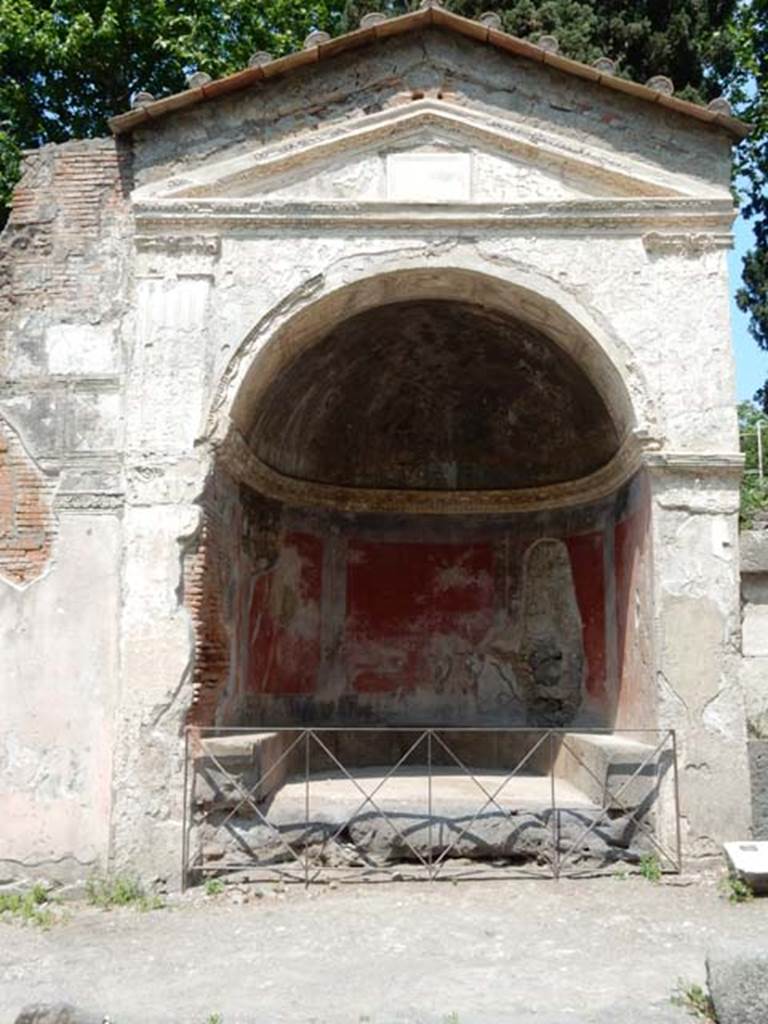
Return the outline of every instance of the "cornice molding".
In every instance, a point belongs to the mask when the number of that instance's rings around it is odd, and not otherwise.
[[[388,202],[322,201],[308,203],[289,201],[214,199],[146,200],[133,206],[137,229],[136,244],[141,249],[183,247],[184,233],[207,229],[211,236],[221,232],[278,227],[301,227],[305,232],[318,229],[382,227],[413,230],[415,224],[426,229],[455,228],[503,228],[505,232],[537,230],[591,234],[609,231],[643,236],[649,229],[674,229],[668,240],[659,230],[652,231],[649,247],[656,251],[687,246],[680,240],[688,237],[685,227],[695,231],[697,240],[707,237],[706,248],[730,247],[734,208],[728,199],[605,199],[511,204],[481,203],[450,203],[436,204]]]
[[[726,453],[710,453],[659,451],[645,451],[641,459],[645,467],[654,474],[690,474],[700,476],[715,476],[732,475],[741,476],[744,464],[744,455],[738,452]]]
[[[224,466],[238,479],[263,495],[288,505],[322,507],[351,512],[390,512],[417,514],[482,514],[540,511],[595,502],[612,494],[640,468],[642,461],[636,438],[627,438],[613,459],[598,471],[580,479],[541,487],[513,490],[451,491],[360,488],[332,485],[297,479],[278,472],[258,458],[234,427],[218,448],[217,454]]]

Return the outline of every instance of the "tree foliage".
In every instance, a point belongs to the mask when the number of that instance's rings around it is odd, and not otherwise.
[[[737,294],[737,304],[750,316],[750,332],[762,349],[768,351],[768,0],[753,0],[752,4],[745,4],[738,8],[732,31],[737,61],[731,87],[731,95],[741,115],[755,127],[737,152],[736,173],[737,185],[745,202],[742,215],[752,220],[756,244],[745,257],[743,267],[743,285]],[[754,397],[768,414],[768,380]]]
[[[741,439],[741,449],[745,458],[745,471],[742,479],[741,496],[741,515],[742,525],[748,528],[752,525],[757,514],[768,510],[768,416],[751,402],[742,402],[739,406],[739,427]],[[760,451],[762,447],[762,481],[760,477]],[[758,428],[762,435],[762,446],[758,440]]]
[[[18,174],[20,149],[73,138],[106,134],[108,117],[128,109],[132,93],[141,88],[159,96],[184,89],[185,74],[200,68],[215,77],[244,68],[252,52],[265,49],[278,56],[300,47],[308,32],[314,28],[337,30],[340,16],[339,6],[325,0],[249,0],[42,0],[0,0],[0,208],[6,208]]]
[[[334,32],[356,28],[363,14],[377,9],[394,16],[418,5],[416,0],[0,0],[0,227],[4,221],[12,189],[18,177],[21,149],[70,138],[105,134],[109,116],[128,109],[132,93],[142,88],[158,96],[183,89],[185,73],[200,69],[216,77],[243,68],[253,51],[265,49],[277,56],[298,48],[314,27]],[[756,124],[756,132],[738,151],[738,180],[755,225],[756,247],[746,256],[739,305],[750,314],[752,334],[765,350],[768,344],[768,0],[540,0],[445,0],[445,7],[472,19],[488,8],[498,9],[506,31],[535,40],[542,34],[556,34],[563,54],[589,63],[603,54],[618,61],[618,73],[641,82],[658,73],[672,78],[679,96],[706,101],[727,86],[740,114]],[[768,411],[768,382],[759,397]]]

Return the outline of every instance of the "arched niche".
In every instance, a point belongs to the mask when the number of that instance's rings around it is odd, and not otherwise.
[[[230,423],[245,434],[260,395],[295,357],[332,331],[335,327],[365,311],[401,302],[432,300],[463,302],[508,316],[542,333],[580,366],[600,394],[623,441],[638,425],[644,430],[654,414],[642,383],[631,377],[622,344],[567,292],[527,268],[487,267],[478,255],[469,260],[456,256],[446,261],[430,260],[429,265],[417,266],[372,257],[367,272],[361,275],[355,268],[338,268],[302,284],[271,309],[247,336],[233,357],[214,398],[209,424],[220,439]]]
[[[338,324],[293,359],[261,392],[248,422],[246,441],[261,462],[279,474],[299,480],[339,487],[431,491],[510,491],[559,484],[590,476],[605,467],[618,453],[622,437],[600,392],[572,356],[539,329],[486,305],[450,300],[423,299],[395,302],[363,311]]]
[[[324,291],[275,315],[254,334],[233,365],[227,399],[219,398],[228,428],[218,446],[214,472],[205,499],[204,605],[213,623],[197,621],[198,648],[212,665],[198,665],[198,721],[265,726],[298,722],[549,725],[610,724],[619,704],[628,616],[615,602],[633,600],[623,559],[645,550],[644,527],[631,533],[646,493],[637,480],[639,457],[633,402],[617,355],[550,295],[471,270],[418,268],[388,272]],[[640,650],[632,665],[651,663]]]

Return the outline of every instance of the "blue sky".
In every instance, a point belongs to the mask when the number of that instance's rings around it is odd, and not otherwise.
[[[752,398],[758,387],[762,385],[768,376],[768,352],[759,349],[756,342],[748,333],[748,318],[737,307],[733,299],[731,305],[732,332],[737,372],[737,392],[739,400]],[[740,285],[742,257],[752,244],[752,233],[750,225],[742,217],[734,224],[735,246],[729,254],[729,264],[731,283],[732,296]]]

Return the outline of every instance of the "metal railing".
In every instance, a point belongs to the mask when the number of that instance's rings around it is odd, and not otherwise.
[[[763,421],[758,421],[752,429],[740,433],[741,450],[747,454],[747,464],[744,470],[745,475],[756,475],[761,485],[768,480],[768,472],[766,468],[766,447],[768,443],[768,431]],[[751,445],[753,438],[755,443],[754,456],[754,466],[752,456],[750,452]]]
[[[496,877],[558,877],[597,873],[650,857],[661,871],[681,872],[678,771],[674,730],[603,730],[444,728],[282,727],[254,729],[188,728],[185,737],[184,808],[182,847],[182,885],[232,873],[251,881],[274,880],[300,882],[462,879]],[[378,744],[396,750],[389,767],[363,768],[359,753]],[[398,778],[407,784],[391,800],[385,801],[384,790]],[[477,806],[466,808],[467,792],[476,793]],[[414,806],[413,788],[424,790]],[[346,799],[339,804],[338,795],[343,785]],[[600,746],[608,736],[609,749]]]

